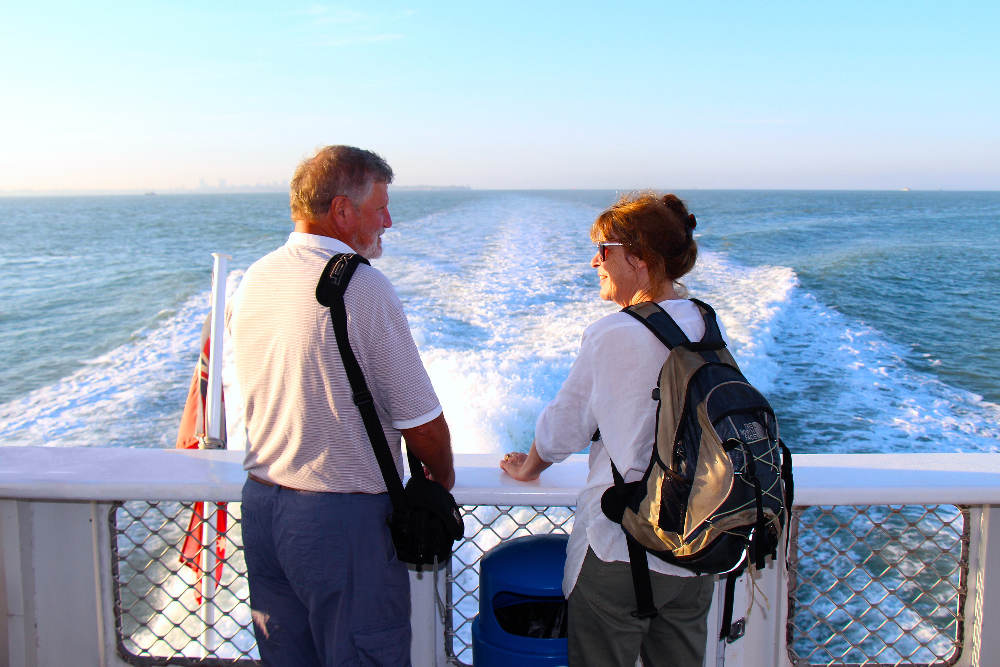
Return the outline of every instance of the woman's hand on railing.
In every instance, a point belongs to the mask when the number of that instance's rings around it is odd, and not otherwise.
[[[542,471],[552,464],[541,459],[533,442],[528,454],[521,452],[511,452],[506,454],[500,462],[501,469],[513,478],[519,481],[532,481],[537,479]]]

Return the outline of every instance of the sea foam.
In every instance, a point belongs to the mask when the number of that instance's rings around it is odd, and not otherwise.
[[[22,398],[0,405],[0,439],[7,445],[172,447],[191,376],[199,354],[198,345],[201,329],[209,308],[210,292],[206,290],[189,298],[171,313],[163,313],[155,328],[135,332],[129,342],[84,363],[81,368],[54,384],[34,390]],[[229,274],[227,289],[230,295],[243,275],[241,270]]]

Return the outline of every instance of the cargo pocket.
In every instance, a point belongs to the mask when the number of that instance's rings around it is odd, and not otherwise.
[[[358,632],[353,635],[353,641],[357,654],[357,664],[363,667],[387,667],[410,666],[410,628],[408,624],[369,632]]]

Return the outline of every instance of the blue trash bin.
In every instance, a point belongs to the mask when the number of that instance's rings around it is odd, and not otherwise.
[[[562,593],[562,582],[566,553],[567,535],[540,535],[519,538],[500,544],[483,557],[480,565],[479,612],[472,624],[473,660],[475,667],[534,666],[554,667],[567,665],[566,602]]]

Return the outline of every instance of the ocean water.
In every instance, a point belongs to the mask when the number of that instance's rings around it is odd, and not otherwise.
[[[994,332],[1000,327],[1000,193],[886,192],[679,191],[698,218],[699,264],[686,283],[691,293],[717,306],[744,372],[768,395],[780,419],[783,439],[797,452],[1000,451],[1000,358]],[[277,193],[0,199],[0,445],[171,447],[195,359],[200,326],[208,308],[213,250],[231,255],[230,290],[253,260],[282,243],[290,230],[286,196]],[[497,452],[530,446],[535,417],[565,379],[585,325],[616,307],[599,300],[588,230],[593,218],[617,196],[612,191],[393,191],[390,206],[395,225],[382,239],[386,254],[373,264],[389,276],[403,299],[417,342],[451,425],[457,452]]]

